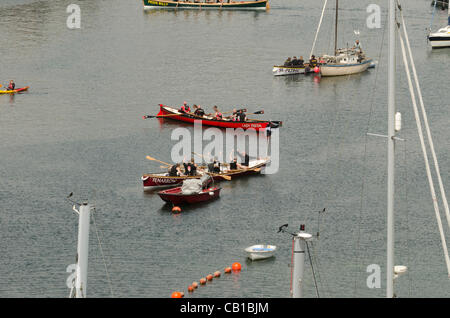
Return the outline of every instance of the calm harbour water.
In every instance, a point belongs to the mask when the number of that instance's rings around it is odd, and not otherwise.
[[[239,260],[243,265],[243,271],[214,281],[188,297],[289,297],[291,240],[288,236],[276,233],[279,226],[288,222],[292,231],[305,222],[308,232],[317,233],[318,211],[327,208],[320,220],[320,239],[313,243],[321,297],[384,297],[385,276],[380,290],[366,288],[366,266],[373,263],[385,267],[386,225],[386,147],[384,139],[365,136],[366,132],[386,133],[387,33],[383,41],[383,29],[366,29],[366,8],[373,0],[341,1],[341,47],[355,40],[353,30],[360,29],[360,40],[367,54],[379,61],[379,67],[354,77],[317,79],[313,76],[272,77],[271,67],[294,55],[308,56],[322,8],[316,1],[272,0],[270,11],[188,11],[157,10],[144,12],[141,1],[71,1],[81,6],[82,29],[70,31],[66,26],[68,1],[3,0],[0,5],[1,62],[0,84],[14,78],[18,86],[31,85],[29,93],[0,97],[0,243],[2,255],[0,269],[0,297],[67,297],[66,266],[75,262],[78,219],[65,198],[72,191],[76,200],[89,199],[96,207],[95,219],[110,277],[105,272],[95,228],[91,226],[88,297],[109,297],[111,284],[114,297],[167,297],[175,290],[185,290],[191,282]],[[159,103],[179,104],[184,100],[210,107],[216,104],[225,109],[244,104],[251,110],[265,109],[265,117],[285,122],[280,131],[280,169],[277,174],[244,178],[222,183],[221,199],[173,215],[156,194],[142,192],[141,174],[159,170],[159,165],[145,159],[146,154],[170,162],[171,132],[178,124],[141,119],[144,114],[157,114]],[[396,264],[407,265],[410,271],[395,284],[398,297],[450,297],[450,288],[405,77],[399,55],[397,108],[403,113],[402,143],[397,146]],[[431,51],[425,40],[431,17],[430,0],[409,0],[403,5],[445,187],[450,187],[450,142],[448,72],[450,50]],[[276,259],[252,263],[245,260],[244,247],[265,242],[278,246]],[[328,8],[315,52],[324,54],[332,48],[334,10]],[[305,296],[316,297],[309,264],[305,273]],[[446,24],[446,12],[437,12],[434,29]],[[383,1],[383,25],[388,3]]]

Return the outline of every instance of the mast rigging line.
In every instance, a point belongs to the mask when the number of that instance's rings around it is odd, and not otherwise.
[[[429,125],[422,94],[413,57],[411,50],[410,44],[402,9],[398,1],[397,1],[402,21],[403,29],[406,42],[411,63],[411,67],[413,72],[415,82],[424,122],[427,134],[427,137],[431,152],[435,168],[435,172],[437,176],[441,195],[449,228],[450,230],[450,213],[445,191],[442,180],[434,146]]]
[[[435,213],[441,238],[442,245],[445,257],[447,268],[449,278],[450,276],[450,261],[444,232],[440,215],[439,208],[434,187],[434,184],[429,164],[427,152],[424,139],[422,126],[421,124],[419,112],[417,106],[416,97],[414,92],[414,88],[412,83],[408,60],[406,55],[406,51],[405,44],[400,31],[400,25],[397,26],[397,31],[400,41],[402,51],[402,55],[404,64],[413,107],[421,145],[425,162],[426,170]],[[398,8],[401,13],[401,7],[397,0]],[[413,60],[412,55],[410,55],[410,59]],[[407,37],[407,33],[405,33],[405,37]],[[426,118],[423,119],[426,121]]]
[[[325,0],[320,19],[318,28],[317,29],[313,43],[313,44],[310,55],[310,60],[314,51],[318,35],[318,34],[320,30],[324,15],[324,14],[328,0]]]
[[[360,249],[361,227],[362,220],[363,204],[364,194],[366,187],[366,173],[368,145],[367,146],[368,135],[373,115],[374,102],[377,91],[377,87],[379,71],[380,68],[378,64],[375,71],[374,89],[370,91],[370,98],[371,102],[369,112],[369,117],[367,123],[367,128],[365,136],[364,148],[363,163],[363,175],[362,179],[360,203],[360,209],[358,227],[358,231],[355,250],[357,254],[355,258],[360,268],[362,266],[361,261],[362,258],[359,254]],[[378,61],[381,61],[382,59],[384,43],[385,39],[386,27],[384,27],[381,39],[380,49],[378,57]],[[356,299],[357,293],[357,281],[359,281],[360,273],[359,270],[355,276],[354,285],[354,296]],[[388,11],[387,11],[384,19],[387,20]]]
[[[102,256],[103,263],[108,281],[109,289],[110,287],[111,296],[114,297],[113,289],[112,287],[111,278],[108,271],[106,263],[105,258],[103,251],[102,244],[100,238],[98,234],[98,228],[96,224],[95,217],[96,208],[94,206],[94,213],[92,213],[92,217],[96,235],[99,244],[99,248]]]

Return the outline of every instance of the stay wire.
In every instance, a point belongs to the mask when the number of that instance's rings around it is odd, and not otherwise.
[[[94,206],[94,213],[92,213],[92,217],[95,231],[99,246],[100,254],[101,252],[102,259],[106,274],[108,282],[109,288],[110,288],[111,296],[114,297],[114,296],[111,279],[106,263],[104,254],[101,241],[99,235],[99,230],[96,223],[95,216],[96,209]]]
[[[373,115],[374,108],[374,104],[377,88],[380,61],[383,54],[383,50],[384,44],[386,27],[384,27],[382,35],[381,40],[380,50],[378,56],[378,60],[379,62],[376,68],[374,83],[374,89],[371,93],[371,103],[369,111],[369,115],[365,137],[363,159],[363,173],[361,189],[360,205],[360,209],[358,225],[358,231],[355,250],[356,252],[356,256],[357,268],[361,267],[362,258],[359,254],[360,246],[361,232],[361,228],[363,208],[364,193],[366,188],[367,156],[368,151],[367,146],[368,135]],[[357,274],[355,275],[354,288],[354,296],[356,299],[357,293],[357,283],[359,280],[360,274],[359,276],[360,271],[356,270]],[[388,10],[385,15],[385,20],[387,20]]]
[[[305,241],[308,252],[308,255],[312,271],[314,282],[316,293],[317,297],[320,298],[317,282],[313,263],[311,259],[311,255],[308,242],[306,241]]]

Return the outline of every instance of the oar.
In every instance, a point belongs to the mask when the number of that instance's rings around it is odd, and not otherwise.
[[[146,159],[159,162],[160,163],[164,164],[168,166],[172,166],[173,165],[162,161],[161,161],[149,156],[146,156]]]
[[[179,116],[183,114],[167,114],[165,115],[145,115],[144,114],[143,119],[154,118],[168,117],[171,116]]]
[[[222,175],[218,174],[213,174],[213,176],[218,176],[228,181],[232,180],[231,179],[231,176]]]

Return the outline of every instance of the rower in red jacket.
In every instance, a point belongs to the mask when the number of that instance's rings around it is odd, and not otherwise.
[[[184,113],[188,113],[190,112],[190,108],[186,101],[184,101],[183,105],[180,110],[180,112]]]

